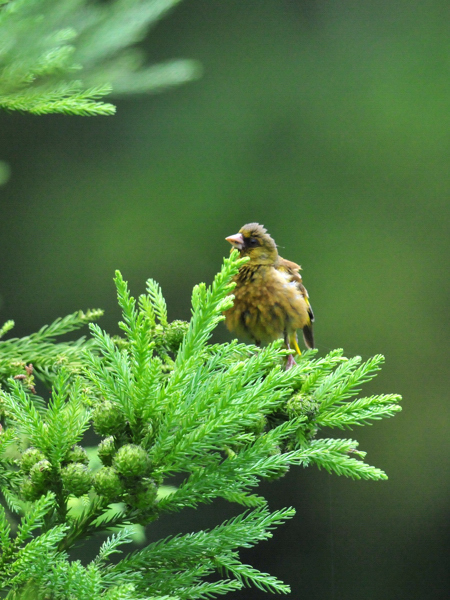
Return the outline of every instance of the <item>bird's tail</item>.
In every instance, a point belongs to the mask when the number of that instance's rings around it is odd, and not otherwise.
[[[314,342],[313,329],[312,323],[304,326],[302,330],[303,334],[303,337],[306,347],[312,350],[315,346]]]

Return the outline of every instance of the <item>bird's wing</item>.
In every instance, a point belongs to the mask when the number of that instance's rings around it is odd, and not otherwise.
[[[301,279],[301,275],[299,273],[300,269],[301,271],[301,266],[296,263],[293,262],[283,258],[280,256],[278,260],[277,267],[279,270],[290,273],[295,274]]]
[[[307,291],[302,282],[302,278],[299,272],[301,269],[300,265],[280,257],[276,268],[280,271],[287,274],[289,278],[289,281],[297,283],[297,287],[303,297],[305,302],[307,306],[308,312],[311,322],[315,321],[314,320],[314,314],[311,305],[309,301],[309,296]]]

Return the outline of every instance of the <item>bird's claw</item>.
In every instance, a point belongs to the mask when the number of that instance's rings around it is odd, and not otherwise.
[[[292,354],[289,354],[287,358],[286,370],[288,370],[297,364]]]

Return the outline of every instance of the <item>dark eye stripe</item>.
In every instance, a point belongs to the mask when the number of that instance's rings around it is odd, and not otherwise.
[[[253,237],[252,237],[248,238],[245,238],[245,246],[248,247],[255,247],[261,244],[258,239]]]

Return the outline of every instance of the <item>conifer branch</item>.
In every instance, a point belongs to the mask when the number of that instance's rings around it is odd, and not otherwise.
[[[76,341],[63,342],[55,343],[56,338],[79,329],[85,325],[98,319],[103,315],[103,311],[98,309],[84,311],[78,311],[61,319],[56,319],[51,325],[42,327],[38,332],[22,338],[13,338],[5,340],[0,340],[0,381],[5,381],[7,377],[27,375],[26,366],[32,363],[35,376],[47,383],[51,383],[59,367],[63,364],[75,371],[81,368],[83,353],[84,349],[92,346],[92,340],[86,341],[83,337]],[[2,328],[3,335],[12,328],[13,321],[8,321]]]
[[[400,410],[398,394],[356,397],[362,385],[376,375],[384,359],[380,355],[364,362],[358,357],[347,359],[339,349],[319,358],[315,352],[304,353],[296,367],[285,370],[286,351],[281,340],[262,349],[238,343],[208,344],[212,331],[233,299],[231,280],[243,262],[232,252],[209,288],[202,283],[193,290],[191,323],[168,322],[166,304],[160,287],[149,279],[146,292],[135,301],[120,271],[115,276],[123,337],[113,337],[91,321],[99,314],[75,313],[25,338],[0,342],[0,363],[5,383],[0,395],[5,426],[0,435],[0,487],[10,509],[19,513],[21,519],[14,535],[5,509],[0,506],[0,587],[14,597],[40,598],[43,593],[56,598],[84,600],[203,599],[216,597],[250,585],[279,595],[290,592],[287,584],[240,561],[238,551],[271,537],[273,529],[295,514],[292,508],[269,512],[265,498],[254,492],[262,479],[276,480],[293,467],[311,465],[355,479],[384,480],[387,474],[365,462],[365,454],[354,440],[320,436],[321,427],[346,428],[393,416]],[[110,559],[131,541],[131,528],[150,524],[162,514],[208,503],[219,497],[251,509],[214,528],[166,538],[123,556],[115,565]],[[66,553],[93,534],[110,532],[95,558],[85,567]],[[86,322],[90,323],[91,339],[64,345],[64,352],[57,360],[57,335],[74,329]],[[46,403],[33,392],[33,368],[25,361],[36,358],[37,374],[52,384],[51,399]],[[101,439],[92,463],[81,444],[83,435],[91,424]],[[183,481],[175,488],[162,487],[173,473],[183,473]],[[20,458],[11,461],[6,450],[14,447]],[[82,507],[74,515],[69,500],[75,499]],[[12,357],[24,359],[18,372]],[[226,578],[204,580],[214,573]],[[4,333],[12,327],[10,322],[1,329]]]
[[[144,58],[134,46],[143,39],[148,29],[181,0],[112,0],[108,2],[88,0],[9,0],[2,3],[0,14],[0,36],[2,40],[0,96],[0,108],[36,114],[58,113],[87,116],[115,114],[115,105],[101,101],[111,92],[117,95],[126,93],[157,92],[199,77],[201,71],[196,61],[172,60],[148,67],[143,66]]]

